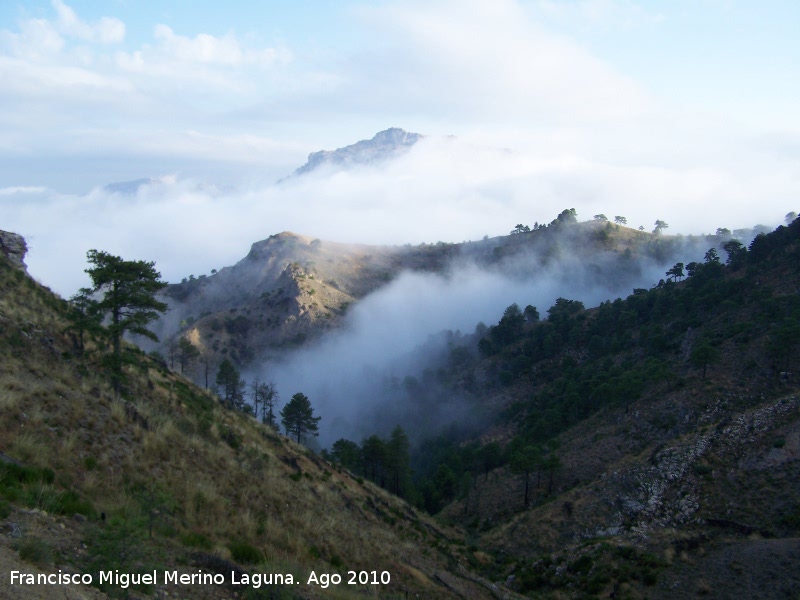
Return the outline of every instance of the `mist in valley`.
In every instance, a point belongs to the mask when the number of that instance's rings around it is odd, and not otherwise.
[[[372,434],[387,435],[394,426],[401,425],[414,440],[434,434],[455,425],[463,429],[479,421],[485,425],[487,399],[470,395],[469,384],[460,388],[438,381],[439,370],[450,366],[452,348],[460,346],[473,355],[477,355],[476,326],[496,324],[507,307],[515,302],[522,310],[528,305],[536,306],[543,319],[558,297],[582,301],[587,308],[631,293],[634,288],[648,288],[665,278],[665,271],[676,262],[702,261],[714,238],[675,238],[663,245],[661,257],[626,258],[620,253],[594,254],[579,246],[579,237],[566,231],[557,233],[556,245],[515,255],[491,265],[481,264],[478,257],[486,252],[472,252],[468,244],[443,273],[405,272],[352,307],[341,330],[329,333],[311,345],[249,370],[246,378],[275,381],[283,404],[297,391],[309,396],[316,414],[321,416],[319,443],[325,448],[341,437],[358,441]]]

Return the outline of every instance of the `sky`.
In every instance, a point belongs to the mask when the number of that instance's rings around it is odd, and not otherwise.
[[[285,230],[336,241],[393,244],[465,240],[505,234],[518,223],[549,222],[564,208],[575,207],[582,220],[599,213],[626,216],[630,224],[651,229],[658,218],[670,223],[669,233],[700,233],[778,223],[800,204],[800,3],[795,1],[677,0],[669,2],[582,0],[227,2],[160,1],[157,5],[129,1],[7,0],[0,6],[0,229],[22,233],[29,243],[29,272],[64,296],[87,284],[85,252],[94,247],[132,259],[153,260],[169,282],[231,264],[245,256],[251,243]],[[274,182],[304,163],[309,152],[346,146],[389,127],[399,127],[428,136],[409,153],[392,163],[337,173],[323,173],[278,187]],[[132,194],[111,193],[104,185],[144,178],[154,181]]]

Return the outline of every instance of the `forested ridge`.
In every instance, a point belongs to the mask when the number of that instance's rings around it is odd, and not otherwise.
[[[421,382],[411,377],[402,383],[408,399],[422,410],[438,397],[460,396],[477,412],[492,419],[478,426],[453,427],[437,437],[425,439],[414,447],[408,464],[413,467],[413,482],[400,493],[434,513],[455,499],[467,497],[473,479],[503,465],[515,472],[549,480],[560,469],[558,435],[601,410],[623,407],[626,411],[638,400],[695,384],[695,380],[716,380],[722,385],[755,391],[770,390],[785,385],[800,338],[800,274],[800,224],[797,220],[770,233],[758,235],[747,248],[735,238],[721,239],[720,248],[709,248],[702,262],[677,263],[651,289],[636,289],[626,298],[606,301],[589,310],[579,301],[561,298],[545,311],[533,306],[510,305],[496,324],[488,327],[479,325],[474,334],[464,336],[450,331],[449,355]],[[331,459],[386,486],[383,470],[391,471],[398,459],[373,434],[361,443],[340,439],[331,450]],[[481,406],[482,399],[504,397],[500,406]]]

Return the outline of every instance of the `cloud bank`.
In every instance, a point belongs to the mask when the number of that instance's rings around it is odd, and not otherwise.
[[[798,185],[791,173],[772,172],[770,177],[743,171],[732,177],[712,168],[621,166],[582,160],[566,153],[549,155],[542,149],[519,152],[495,149],[448,138],[432,138],[418,143],[412,150],[390,162],[342,171],[321,171],[279,184],[266,182],[224,187],[173,176],[157,178],[126,195],[101,186],[84,195],[67,195],[34,186],[0,189],[3,227],[25,235],[31,248],[28,261],[32,275],[66,296],[85,283],[85,253],[93,247],[131,258],[154,260],[165,279],[174,282],[237,262],[247,254],[251,243],[285,230],[333,241],[385,244],[459,242],[506,234],[518,223],[550,222],[563,208],[575,208],[584,221],[599,213],[626,216],[630,225],[651,230],[657,218],[670,223],[669,233],[712,233],[717,227],[746,228],[760,222],[777,225],[785,213],[767,214],[754,197],[784,198],[788,212],[791,206],[788,190]]]
[[[651,229],[656,218],[670,222],[670,232],[693,233],[779,222],[800,198],[800,131],[776,117],[763,128],[748,128],[731,118],[732,95],[719,96],[719,112],[672,103],[623,68],[630,64],[602,57],[573,32],[609,28],[614,39],[638,40],[626,32],[657,36],[672,32],[680,14],[652,14],[629,2],[525,3],[512,0],[383,3],[335,9],[341,29],[316,39],[255,32],[214,23],[214,33],[153,18],[135,35],[135,27],[110,14],[85,15],[62,0],[55,0],[12,23],[0,23],[0,225],[29,237],[31,272],[64,295],[80,287],[85,253],[90,247],[155,261],[171,282],[232,263],[246,254],[249,244],[285,229],[334,241],[394,244],[461,240],[504,234],[517,224],[551,220],[561,209],[575,207],[583,219],[598,213],[626,216],[630,224]],[[308,152],[352,144],[392,125],[432,136],[395,162],[344,172],[326,172],[277,186],[273,183],[303,163]],[[129,196],[110,193],[105,184],[145,178],[158,181]],[[708,77],[723,77],[727,71],[715,68]]]

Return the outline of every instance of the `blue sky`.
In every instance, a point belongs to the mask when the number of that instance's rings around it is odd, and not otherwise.
[[[92,246],[157,260],[174,279],[232,262],[246,253],[249,243],[285,229],[330,239],[376,243],[454,241],[504,233],[517,223],[550,220],[561,208],[574,206],[585,219],[597,212],[624,214],[649,228],[656,217],[668,220],[674,232],[693,233],[779,222],[800,198],[800,3],[792,1],[679,0],[668,2],[621,0],[447,0],[435,2],[159,2],[60,0],[29,2],[6,1],[0,9],[0,228],[20,230],[31,241],[31,271],[63,292],[75,284],[65,275]],[[393,125],[428,135],[433,139],[403,163],[277,190],[272,183],[303,163],[308,152],[347,145]],[[106,197],[102,185],[144,177],[158,178],[160,185],[128,199]],[[198,231],[219,241],[211,250]],[[147,248],[137,227],[150,228]],[[456,135],[458,145],[440,142],[445,135]],[[55,255],[70,265],[52,267]],[[207,225],[225,223],[225,232]]]

